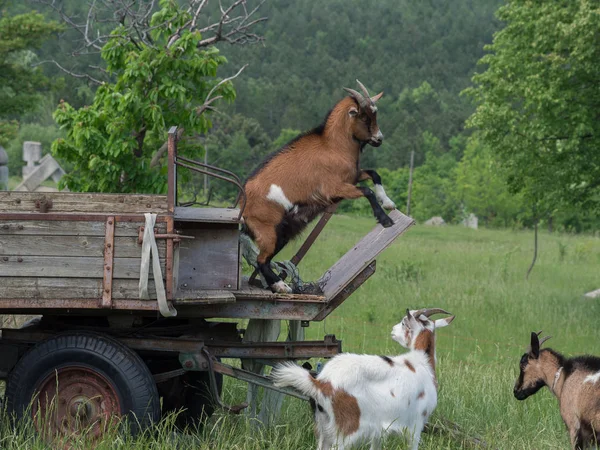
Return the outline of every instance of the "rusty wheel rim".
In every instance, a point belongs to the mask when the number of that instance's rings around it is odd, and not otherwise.
[[[70,366],[55,370],[40,383],[37,396],[32,408],[32,417],[38,432],[47,437],[70,436],[85,436],[93,440],[97,439],[106,431],[110,424],[116,422],[121,415],[121,406],[118,394],[114,386],[103,375],[92,369],[81,366]]]

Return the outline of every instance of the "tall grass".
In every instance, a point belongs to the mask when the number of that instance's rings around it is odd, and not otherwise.
[[[394,355],[403,351],[390,338],[390,330],[408,308],[441,307],[455,314],[457,320],[437,333],[438,375],[440,386],[438,407],[431,420],[443,418],[458,423],[465,433],[480,436],[494,449],[561,449],[569,447],[568,435],[560,417],[556,399],[545,389],[522,403],[513,398],[512,389],[517,375],[520,356],[529,342],[529,332],[543,330],[554,337],[546,344],[568,355],[585,353],[600,354],[599,302],[582,298],[583,293],[600,287],[600,240],[593,237],[541,234],[538,262],[527,282],[524,276],[533,254],[533,236],[530,232],[418,226],[411,229],[377,260],[377,273],[323,322],[310,324],[306,339],[320,339],[328,332],[343,340],[344,351]],[[113,449],[193,448],[206,449],[315,449],[309,406],[296,399],[286,399],[281,416],[276,425],[263,430],[245,416],[215,414],[203,429],[182,433],[174,429],[172,416],[136,439],[117,433],[104,440],[98,448]],[[304,280],[315,280],[373,226],[372,219],[335,216],[300,267]],[[14,429],[4,417],[0,424],[0,448],[15,449],[45,448],[26,425]],[[469,443],[446,435],[424,435],[420,449],[450,449],[469,448]],[[238,404],[245,399],[245,385],[226,378],[225,401]],[[386,448],[406,448],[401,438],[395,438],[386,443]],[[284,258],[292,255],[297,244],[285,250]]]

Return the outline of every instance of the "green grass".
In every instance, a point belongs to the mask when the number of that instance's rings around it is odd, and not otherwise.
[[[412,228],[378,259],[376,274],[322,323],[311,323],[306,339],[321,338],[329,332],[343,340],[344,351],[394,355],[403,351],[389,336],[392,326],[399,321],[407,308],[441,307],[455,314],[456,320],[437,334],[438,376],[440,385],[438,406],[432,420],[443,418],[458,423],[466,433],[480,436],[494,449],[563,449],[569,447],[567,433],[560,417],[556,399],[545,389],[523,402],[516,401],[512,394],[520,357],[528,343],[530,332],[542,330],[554,336],[548,345],[568,355],[587,353],[598,354],[600,304],[596,301],[582,299],[584,293],[600,287],[600,240],[594,237],[541,234],[538,262],[527,282],[524,277],[534,252],[532,232],[417,226]],[[202,431],[186,436],[174,432],[168,420],[136,440],[123,437],[106,439],[99,448],[289,449],[316,448],[308,405],[296,399],[286,399],[279,423],[266,430],[257,429],[245,416],[216,414]],[[304,280],[316,279],[374,225],[372,219],[335,216],[300,267]],[[0,448],[45,448],[29,433],[13,431],[3,419],[4,428]],[[420,449],[447,449],[470,448],[467,444],[445,435],[424,435]],[[244,385],[234,380],[226,380],[225,401],[238,404],[246,398]],[[392,439],[385,448],[405,448],[400,439]],[[285,250],[285,257],[290,257],[298,243]]]

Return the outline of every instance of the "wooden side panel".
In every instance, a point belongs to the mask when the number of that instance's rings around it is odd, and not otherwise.
[[[120,214],[136,214],[150,212],[160,214],[167,214],[167,196],[161,195],[115,194],[56,192],[30,192],[0,191],[0,213],[5,212],[19,213],[24,212],[40,212],[39,207],[35,203],[43,200],[52,202],[47,212],[52,213],[93,213]]]
[[[0,298],[45,299],[67,298],[100,299],[103,290],[105,231],[106,217],[98,221],[65,220],[3,220],[0,211]],[[117,220],[114,240],[113,299],[137,299],[141,258],[141,246],[138,242],[139,229],[144,222],[125,222]],[[163,279],[165,275],[166,241],[158,238],[157,243],[160,255]],[[158,222],[155,228],[157,233],[166,234],[166,222]],[[154,282],[150,281],[150,296],[155,299]],[[152,269],[149,276],[152,280]]]
[[[186,296],[185,292],[207,289],[238,289],[239,277],[239,231],[237,225],[228,227],[197,223],[183,225],[183,228],[176,225],[176,229],[182,228],[182,234],[194,236],[193,240],[183,239],[180,244],[179,267],[177,294],[178,299]]]

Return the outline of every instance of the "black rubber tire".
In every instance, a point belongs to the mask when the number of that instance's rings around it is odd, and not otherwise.
[[[22,418],[27,411],[41,383],[55,370],[72,366],[80,366],[94,371],[110,382],[113,389],[118,395],[121,407],[121,417],[128,417],[129,428],[134,435],[160,418],[160,404],[157,388],[151,373],[139,355],[119,342],[105,335],[86,332],[79,332],[59,335],[35,345],[20,359],[10,374],[7,383],[5,396],[8,413],[14,413],[17,419]]]

